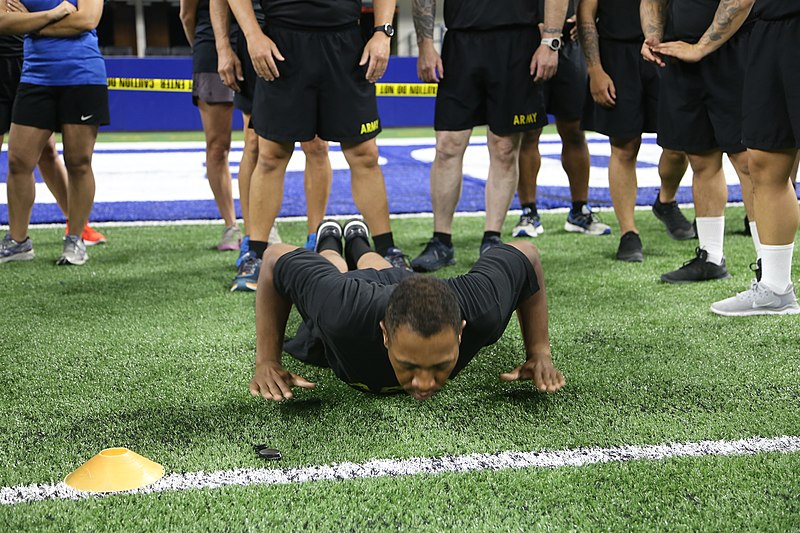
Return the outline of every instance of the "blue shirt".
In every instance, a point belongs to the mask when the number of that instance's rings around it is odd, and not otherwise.
[[[45,37],[32,34],[25,34],[23,69],[20,82],[25,83],[49,86],[85,85],[107,85],[107,76],[104,61],[99,49],[96,31],[92,30],[70,37]],[[56,7],[62,0],[21,0],[29,12],[45,11]],[[77,0],[69,0],[72,4],[77,6]]]

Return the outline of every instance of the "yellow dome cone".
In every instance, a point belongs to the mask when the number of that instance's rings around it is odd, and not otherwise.
[[[148,485],[163,477],[165,470],[161,465],[125,448],[109,448],[103,450],[86,462],[64,479],[65,483],[76,490],[91,492],[112,492],[132,490]]]

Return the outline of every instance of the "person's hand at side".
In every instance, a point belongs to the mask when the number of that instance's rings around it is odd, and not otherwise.
[[[435,48],[432,40],[426,39],[419,43],[419,53],[417,66],[418,76],[420,80],[430,83],[438,83],[444,76],[443,62],[440,55]]]
[[[593,100],[599,105],[608,109],[614,108],[616,103],[616,90],[612,78],[600,67],[590,69],[589,75],[590,85],[590,90]]]
[[[364,48],[359,64],[361,66],[367,65],[366,79],[371,83],[377,82],[384,74],[387,66],[390,53],[390,37],[381,31],[374,33],[372,37],[367,43]]]
[[[534,82],[547,81],[556,74],[558,66],[558,51],[554,50],[549,45],[541,44],[535,51],[530,64],[530,73],[534,78]]]
[[[315,388],[315,384],[298,375],[289,372],[282,367],[280,363],[276,362],[266,362],[257,365],[249,387],[251,394],[256,397],[260,396],[267,400],[280,401],[293,398],[292,387],[299,387],[308,389]]]
[[[240,59],[235,54],[230,46],[218,48],[217,52],[218,56],[218,72],[223,83],[227,87],[237,92],[240,92],[239,82],[244,80],[242,66]]]
[[[525,380],[531,380],[536,388],[542,392],[555,392],[561,389],[565,384],[565,379],[563,375],[553,364],[550,355],[543,355],[529,358],[525,363],[517,367],[511,371],[500,375],[500,379],[507,382]]]
[[[248,38],[248,49],[255,71],[259,77],[266,79],[268,81],[273,81],[280,76],[277,62],[285,60],[274,41],[265,35],[261,34]]]

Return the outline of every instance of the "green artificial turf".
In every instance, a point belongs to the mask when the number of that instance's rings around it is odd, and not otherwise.
[[[671,242],[650,212],[637,212],[646,258],[641,265],[613,261],[619,235],[592,237],[564,233],[564,214],[544,214],[545,234],[535,240],[541,251],[550,303],[550,328],[555,360],[567,377],[567,388],[555,395],[537,394],[528,383],[501,383],[497,375],[524,360],[519,328],[513,321],[501,341],[484,351],[436,397],[422,404],[407,396],[375,397],[354,391],[327,371],[286,359],[286,366],[318,384],[317,390],[299,392],[293,401],[275,405],[250,397],[247,387],[252,371],[254,343],[254,294],[228,292],[235,254],[212,251],[222,226],[110,227],[104,230],[111,243],[90,249],[90,262],[79,268],[55,267],[63,229],[32,229],[37,256],[33,262],[1,264],[3,334],[0,368],[0,486],[56,482],[104,447],[125,446],[163,464],[169,473],[265,466],[252,452],[252,443],[266,443],[282,450],[285,459],[269,466],[287,467],[374,459],[516,450],[520,451],[792,435],[800,433],[800,350],[796,317],[721,318],[709,313],[708,304],[746,288],[751,278],[752,241],[733,232],[741,226],[742,208],[729,208],[726,252],[733,279],[687,286],[662,285],[657,276],[691,258],[696,241]],[[445,529],[777,529],[798,528],[799,456],[688,459],[573,468],[320,483],[116,497],[100,501],[46,502],[0,508],[0,529],[80,528],[117,530],[206,529],[303,529]],[[479,217],[456,218],[454,235],[458,264],[440,275],[464,273],[476,258],[484,220]],[[397,243],[413,256],[421,250],[431,231],[431,218],[394,220]],[[280,223],[283,240],[301,245],[306,234],[305,222]],[[506,235],[515,221],[508,217]]]

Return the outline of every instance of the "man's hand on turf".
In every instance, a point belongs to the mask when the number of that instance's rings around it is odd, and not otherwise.
[[[276,61],[283,61],[285,60],[274,41],[265,35],[261,34],[248,39],[248,50],[255,70],[258,76],[272,82],[279,77],[279,72]]]
[[[237,92],[240,92],[239,82],[244,80],[242,66],[240,59],[235,54],[230,46],[217,50],[218,56],[218,72],[223,83],[227,87]]]
[[[533,357],[527,360],[524,364],[517,367],[511,372],[500,374],[500,380],[507,381],[531,380],[537,389],[542,392],[555,392],[561,389],[565,384],[565,379],[561,372],[553,366],[550,355],[541,357]]]
[[[673,41],[671,42],[661,43],[654,47],[654,51],[658,54],[676,58],[685,62],[691,63],[695,63],[701,60],[706,55],[701,47],[697,45],[688,43],[681,41]]]
[[[288,372],[277,362],[260,364],[256,366],[255,374],[250,383],[249,389],[253,396],[260,396],[267,400],[280,401],[293,398],[292,387],[299,387],[308,389],[315,388],[315,384],[298,375]]]
[[[616,90],[612,78],[600,67],[590,69],[589,77],[590,81],[590,90],[593,100],[602,107],[610,109],[615,107],[616,101]]]
[[[435,50],[432,40],[427,39],[420,42],[417,67],[419,79],[425,82],[432,83],[438,83],[444,76],[443,63],[440,54]]]
[[[368,65],[366,78],[371,84],[376,82],[384,75],[387,65],[390,52],[390,37],[382,32],[376,32],[365,46],[359,64],[361,66]]]

